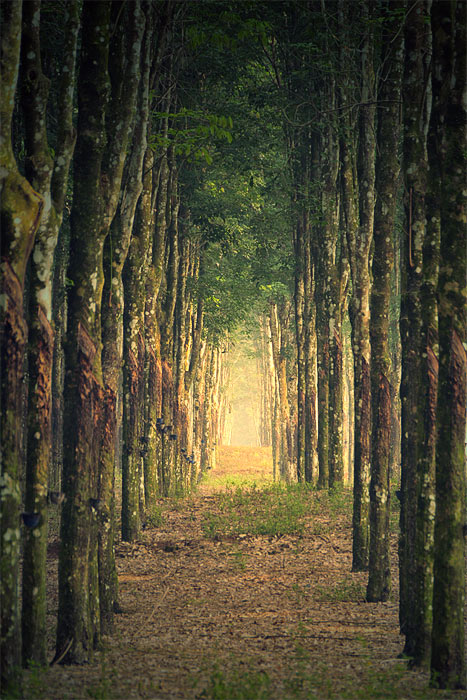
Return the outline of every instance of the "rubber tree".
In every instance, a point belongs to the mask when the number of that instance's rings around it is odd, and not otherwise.
[[[360,41],[358,57],[361,78],[358,86],[350,90],[351,80],[340,81],[340,102],[343,112],[341,119],[341,174],[342,204],[351,275],[352,293],[349,302],[349,314],[352,330],[351,334],[354,369],[354,442],[353,465],[354,484],[353,489],[353,570],[359,571],[367,569],[369,550],[369,498],[371,430],[370,349],[370,254],[373,237],[375,161],[375,120],[374,25],[371,21],[374,11],[372,0],[367,0],[361,8],[364,21],[362,31],[356,38]],[[348,4],[340,3],[340,31],[349,34],[355,30],[355,25],[351,20],[352,7]],[[352,45],[351,37],[347,35],[342,40],[340,60],[342,70],[351,70],[355,59],[348,48]],[[360,103],[357,119],[353,118],[352,102],[357,98]]]
[[[143,188],[143,164],[146,151],[149,116],[149,95],[151,71],[151,47],[154,29],[153,14],[150,7],[136,3],[125,8],[122,19],[115,28],[116,40],[109,69],[112,80],[112,102],[108,109],[107,130],[112,136],[112,150],[120,149],[120,161],[125,159],[125,149],[129,149],[124,168],[113,179],[113,187],[119,191],[119,197],[104,248],[104,280],[102,311],[102,367],[106,393],[102,443],[100,454],[98,491],[99,507],[98,552],[100,618],[103,633],[112,630],[114,609],[117,605],[117,578],[114,555],[115,519],[115,473],[116,451],[119,429],[118,395],[121,378],[123,355],[123,310],[124,302],[122,272],[128,253],[135,217],[136,206]],[[118,140],[113,145],[113,133]],[[121,103],[125,104],[125,110],[121,110]],[[109,161],[116,156],[110,155]]]
[[[19,599],[19,574],[21,506],[20,473],[22,460],[21,448],[22,392],[24,353],[27,340],[27,327],[23,309],[23,294],[26,268],[44,207],[44,199],[19,172],[13,150],[11,129],[20,58],[22,3],[2,3],[1,12],[2,25],[0,67],[0,153],[2,165],[0,172],[1,218],[1,291],[0,323],[1,367],[1,397],[2,401],[0,499],[1,512],[0,531],[1,677],[3,688],[12,688],[17,683],[21,664],[21,629]]]
[[[76,134],[72,121],[77,41],[79,25],[79,9],[77,1],[69,3],[65,17],[65,33],[59,90],[57,101],[57,135],[53,160],[50,154],[47,132],[47,106],[50,82],[42,70],[40,31],[41,2],[25,2],[23,10],[21,101],[24,118],[26,163],[25,172],[34,189],[41,194],[45,203],[41,224],[36,235],[30,270],[28,361],[29,379],[25,511],[39,515],[39,525],[25,531],[22,590],[22,631],[23,663],[34,661],[42,665],[46,660],[46,559],[48,506],[53,504],[48,495],[49,471],[52,438],[51,431],[52,371],[54,342],[54,332],[52,324],[52,298],[54,254],[62,221],[70,166],[75,144]],[[54,501],[60,501],[60,496],[56,493]]]
[[[276,399],[277,409],[275,417],[275,428],[278,438],[278,451],[276,455],[276,472],[279,478],[289,483],[296,480],[296,466],[294,458],[291,418],[291,412],[288,382],[287,360],[288,344],[288,331],[291,313],[291,302],[285,298],[275,303],[271,303],[269,321],[273,360],[276,380]]]
[[[82,43],[78,89],[78,130],[74,161],[74,196],[71,214],[71,238],[68,276],[72,283],[69,294],[64,417],[64,449],[63,488],[66,499],[62,510],[59,567],[59,603],[57,633],[57,654],[65,653],[64,661],[81,663],[89,659],[94,645],[96,629],[96,590],[90,587],[90,543],[92,498],[97,500],[97,489],[93,492],[100,447],[99,431],[104,395],[102,379],[100,348],[101,341],[100,308],[103,281],[102,254],[106,230],[102,217],[106,181],[102,167],[105,144],[105,116],[110,94],[108,66],[111,2],[84,2],[82,14]]]
[[[466,221],[465,166],[466,138],[465,79],[466,66],[465,45],[466,23],[464,2],[440,3],[432,4],[431,21],[433,40],[433,99],[429,161],[432,173],[439,184],[441,242],[438,289],[439,337],[439,382],[437,412],[436,478],[436,508],[434,546],[434,576],[431,672],[433,683],[442,688],[466,688],[465,643],[463,623],[465,600],[466,473],[465,469],[466,387],[467,367],[466,348],[467,334],[465,304],[467,295],[465,274],[466,264],[465,225]]]
[[[419,2],[410,8],[405,25],[405,54],[403,84],[403,125],[404,129],[403,170],[405,190],[405,225],[402,260],[401,338],[403,356],[401,393],[402,399],[402,436],[400,543],[400,614],[401,630],[405,635],[404,653],[412,658],[416,665],[428,665],[431,648],[433,576],[434,490],[436,435],[436,413],[438,370],[438,328],[436,293],[439,257],[439,202],[432,199],[429,208],[427,198],[428,175],[427,136],[431,99],[431,76],[427,57],[431,50],[431,29],[427,23],[431,2]]]
[[[391,423],[390,381],[391,373],[390,349],[388,340],[391,275],[394,262],[394,251],[392,243],[392,234],[395,218],[398,182],[400,168],[398,154],[400,97],[403,59],[403,35],[399,10],[404,7],[404,2],[394,3],[383,7],[382,66],[378,90],[377,154],[375,188],[377,192],[374,219],[374,230],[373,283],[371,295],[371,315],[370,328],[371,350],[372,439],[371,448],[369,577],[366,596],[368,601],[388,600],[390,592],[390,543],[389,539],[390,477],[389,471]]]

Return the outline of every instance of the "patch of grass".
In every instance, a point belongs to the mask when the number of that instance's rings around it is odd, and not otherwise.
[[[323,512],[330,515],[333,520],[346,516],[351,517],[353,505],[353,494],[350,487],[339,485],[327,491],[320,493],[319,502]]]
[[[361,602],[365,601],[365,587],[358,581],[354,580],[351,576],[347,576],[347,577],[331,586],[316,586],[315,591],[315,597],[322,602]]]
[[[223,670],[216,664],[210,675],[207,686],[196,698],[200,700],[267,700],[270,696],[271,681],[267,673],[263,671],[242,671],[238,669],[230,671]]]
[[[161,507],[156,505],[151,511],[146,513],[146,525],[153,527],[160,527],[164,522],[164,517],[163,512]]]
[[[270,478],[263,478],[255,476],[248,477],[243,475],[235,475],[229,474],[221,476],[211,474],[211,471],[203,474],[199,484],[209,487],[211,490],[220,492],[239,488],[243,489],[260,488],[269,486],[272,483]]]
[[[101,669],[99,681],[88,687],[86,691],[88,697],[94,700],[110,700],[116,696],[112,694],[112,676],[115,673],[108,670],[105,657],[103,657],[101,663]]]
[[[21,690],[19,686],[10,688],[2,688],[2,692],[1,697],[9,700],[15,698],[22,698],[26,697],[32,700],[39,700],[47,697],[47,683],[46,676],[48,669],[48,665],[42,665],[34,661],[29,661],[27,671],[24,672],[23,681],[23,689]]]
[[[217,509],[205,516],[202,526],[205,536],[212,539],[235,535],[249,535],[280,536],[293,534],[298,535],[302,534],[305,526],[304,519],[312,510],[311,488],[305,484],[296,484],[290,485],[274,484],[260,490],[255,485],[249,489],[241,487],[233,489],[229,488],[225,493],[219,495],[217,503]]]

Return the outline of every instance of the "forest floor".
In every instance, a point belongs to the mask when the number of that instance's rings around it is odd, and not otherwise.
[[[430,690],[426,674],[407,670],[407,662],[398,658],[404,642],[398,631],[397,510],[392,517],[392,561],[393,593],[388,603],[364,603],[366,574],[351,572],[351,492],[344,490],[331,495],[304,487],[280,487],[272,483],[270,452],[265,448],[220,448],[219,464],[190,496],[161,500],[137,544],[118,543],[117,556],[122,612],[116,618],[116,629],[92,663],[79,667],[56,665],[47,669],[37,668],[27,672],[25,698],[56,700],[89,698],[106,699],[294,700],[365,698],[464,698],[464,693]],[[49,575],[50,655],[52,659],[57,602],[57,543],[51,542]]]

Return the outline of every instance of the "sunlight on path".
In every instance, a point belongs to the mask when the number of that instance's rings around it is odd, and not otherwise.
[[[238,486],[250,486],[254,484],[261,486],[273,483],[272,447],[228,446],[219,446],[216,467],[208,472],[200,483],[198,489],[198,493],[205,494],[224,490],[229,487]]]

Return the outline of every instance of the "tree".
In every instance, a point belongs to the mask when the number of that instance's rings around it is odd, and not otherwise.
[[[399,98],[401,86],[403,51],[403,40],[400,11],[404,7],[403,3],[394,2],[383,6],[385,23],[383,29],[382,68],[378,92],[379,110],[377,132],[378,157],[376,163],[376,174],[375,187],[377,194],[374,218],[374,230],[373,285],[371,295],[371,321],[370,325],[372,420],[370,499],[370,531],[369,576],[366,596],[368,601],[387,600],[390,592],[389,529],[390,477],[389,471],[391,422],[390,397],[390,372],[391,366],[388,337],[391,276],[394,259],[392,240],[392,230],[394,225],[399,171],[398,149],[399,135]]]
[[[466,688],[463,617],[465,598],[465,509],[466,484],[465,480],[466,386],[467,366],[465,346],[467,334],[465,311],[466,289],[466,254],[465,235],[466,205],[464,174],[466,139],[466,114],[463,96],[465,85],[465,8],[462,2],[434,2],[432,7],[431,22],[433,37],[433,107],[430,128],[433,132],[430,153],[430,170],[438,175],[440,211],[441,247],[438,293],[439,327],[439,381],[437,411],[436,482],[436,500],[432,647],[431,668],[433,683],[442,688]]]
[[[351,334],[354,368],[354,446],[353,559],[352,570],[364,570],[368,568],[369,545],[369,501],[371,422],[370,361],[370,295],[371,291],[370,254],[373,237],[375,186],[375,125],[376,103],[374,66],[375,32],[372,20],[375,11],[373,2],[365,2],[362,8],[364,22],[360,42],[360,55],[361,84],[357,93],[349,87],[353,84],[349,77],[340,84],[340,105],[343,110],[341,133],[341,175],[342,203],[352,285],[352,292],[349,303],[349,314],[352,330]],[[351,36],[341,36],[341,70],[345,76],[354,59],[347,48],[351,43]],[[340,21],[340,32],[356,32],[350,16],[352,7],[347,3],[340,11],[345,15]],[[352,104],[357,98],[360,102],[357,120],[353,116]]]
[[[436,435],[436,407],[438,372],[437,345],[437,312],[436,295],[439,249],[439,201],[427,201],[428,165],[426,140],[430,113],[430,72],[428,64],[432,32],[427,21],[430,3],[419,2],[410,8],[405,25],[405,57],[403,87],[404,154],[403,169],[405,189],[405,233],[402,248],[402,274],[401,333],[403,342],[402,403],[401,525],[400,542],[400,612],[401,630],[406,636],[404,651],[418,665],[428,665],[431,646],[433,563],[434,482]]]
[[[52,295],[54,254],[62,221],[70,167],[76,136],[72,119],[76,56],[79,22],[79,8],[76,2],[69,3],[65,17],[64,60],[61,66],[61,77],[57,103],[57,134],[53,161],[50,155],[46,126],[48,117],[47,110],[50,83],[42,71],[40,32],[41,2],[24,3],[23,14],[21,96],[25,128],[26,174],[34,189],[40,193],[45,203],[41,224],[38,229],[33,249],[30,276],[28,359],[29,379],[25,509],[29,513],[36,513],[40,519],[38,526],[25,531],[22,591],[22,634],[23,662],[35,661],[43,664],[46,659],[46,561],[48,506],[50,501],[48,490],[51,449],[51,400],[54,333],[52,323]]]
[[[63,488],[66,499],[62,510],[59,570],[59,607],[57,633],[57,652],[61,654],[69,648],[64,660],[80,663],[86,661],[92,653],[98,618],[96,607],[97,592],[90,573],[90,544],[92,508],[92,499],[97,500],[96,467],[100,452],[99,433],[104,392],[102,387],[100,348],[101,339],[100,310],[103,277],[102,270],[102,252],[106,229],[102,227],[103,191],[108,181],[102,168],[105,145],[105,117],[110,91],[108,64],[111,4],[107,2],[92,3],[86,2],[83,7],[82,22],[82,43],[78,92],[78,130],[74,161],[74,196],[71,217],[71,245],[68,275],[73,284],[70,290],[67,340],[65,353],[67,378],[65,391]]]
[[[1,426],[1,523],[0,528],[1,680],[4,687],[15,684],[21,665],[21,638],[19,596],[20,518],[21,493],[20,488],[22,396],[23,361],[27,339],[27,327],[23,309],[23,293],[27,264],[44,209],[44,199],[19,172],[13,149],[11,128],[20,57],[22,3],[3,3],[1,9],[2,30],[1,45],[1,66],[0,151],[2,166],[0,176],[1,208],[2,305],[0,310],[1,386],[2,419]]]

